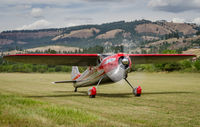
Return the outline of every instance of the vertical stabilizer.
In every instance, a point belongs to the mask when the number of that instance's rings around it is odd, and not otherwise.
[[[72,73],[71,74],[72,80],[75,80],[80,77],[80,73],[78,67],[76,66],[72,66]]]

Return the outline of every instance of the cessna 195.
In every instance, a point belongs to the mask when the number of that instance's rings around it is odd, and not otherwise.
[[[72,79],[71,80],[52,82],[55,83],[73,83],[75,90],[73,91],[77,92],[77,88],[96,85],[96,87],[91,87],[88,91],[89,96],[91,97],[95,97],[96,93],[96,89],[99,84],[103,84],[113,82],[117,82],[123,79],[130,85],[133,90],[133,94],[136,96],[140,96],[141,94],[141,90],[142,90],[140,86],[136,87],[133,87],[129,81],[127,79],[129,70],[130,70],[132,65],[137,64],[159,63],[168,62],[172,62],[190,58],[195,57],[195,55],[187,54],[129,54],[120,53],[111,55],[95,54],[21,54],[4,56],[4,59],[8,60],[8,61],[28,63],[37,64],[60,65],[64,65],[73,66],[71,75]],[[88,66],[88,68],[81,74],[79,71],[77,66]]]

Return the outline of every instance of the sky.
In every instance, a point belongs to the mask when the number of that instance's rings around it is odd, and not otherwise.
[[[123,20],[128,22],[136,20],[145,19],[153,21],[160,20],[164,20],[183,23],[184,22],[195,23],[200,25],[200,0],[0,0],[0,31],[11,30],[21,30],[34,29],[53,28],[57,28],[89,24],[99,24]]]

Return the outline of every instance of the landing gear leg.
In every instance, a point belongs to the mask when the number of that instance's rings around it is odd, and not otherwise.
[[[134,88],[126,78],[124,78],[125,80],[133,90],[133,93],[134,95],[139,97],[140,95],[141,97],[141,92],[142,90],[140,86],[139,86],[135,88]]]
[[[96,90],[101,81],[102,81],[103,78],[104,77],[100,78],[97,85],[96,84],[96,88],[94,87],[89,88],[88,90],[88,94],[90,98],[95,98],[96,94]]]
[[[77,92],[77,87],[75,87],[74,92]]]

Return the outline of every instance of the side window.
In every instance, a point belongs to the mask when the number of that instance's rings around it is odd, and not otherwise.
[[[106,60],[105,64],[107,64],[116,60],[116,58],[111,58],[107,60]]]

